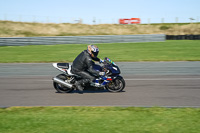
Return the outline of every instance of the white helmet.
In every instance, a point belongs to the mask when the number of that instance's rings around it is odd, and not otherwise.
[[[99,52],[99,48],[95,45],[88,45],[87,48],[88,53],[92,56],[90,57],[97,57],[97,56]]]

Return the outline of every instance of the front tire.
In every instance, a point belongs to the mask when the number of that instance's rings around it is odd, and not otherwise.
[[[125,82],[123,78],[123,77],[120,76],[116,78],[105,86],[108,91],[113,92],[121,92],[125,87]]]
[[[75,89],[73,88],[69,88],[64,86],[58,83],[54,82],[53,83],[54,88],[58,91],[56,92],[63,93],[69,93],[73,91]],[[61,74],[57,76],[56,77],[64,81],[67,81],[69,77],[65,76],[67,75]]]

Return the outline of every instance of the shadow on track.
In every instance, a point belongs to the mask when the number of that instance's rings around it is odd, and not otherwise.
[[[116,92],[111,92],[105,89],[85,89],[87,90],[83,90],[83,94],[86,93],[105,93],[103,94],[108,93],[112,94],[115,93],[122,93],[126,91]],[[77,90],[75,90],[69,93],[62,93],[56,92],[54,93],[63,94],[76,94],[80,92]]]

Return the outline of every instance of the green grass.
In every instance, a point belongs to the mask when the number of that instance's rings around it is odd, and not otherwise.
[[[200,108],[163,108],[155,107],[151,108],[131,107],[11,107],[4,109],[0,109],[0,132],[3,133],[199,133],[200,131],[199,125],[200,121]]]
[[[126,43],[100,44],[96,44],[100,49],[99,57],[102,58],[107,57],[111,58],[114,62],[121,61],[129,61],[127,62],[136,61],[200,61],[200,40],[178,40],[173,41],[159,42],[135,43]],[[86,48],[88,44],[67,44],[63,45],[42,45],[20,46],[0,46],[0,63],[25,62],[72,62],[78,54]]]

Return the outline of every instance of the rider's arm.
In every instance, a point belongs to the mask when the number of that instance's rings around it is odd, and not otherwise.
[[[93,69],[93,65],[91,65],[88,69],[89,72],[97,76],[101,76],[105,75],[105,72],[100,72]]]
[[[97,57],[95,58],[91,58],[95,61],[99,61],[97,62],[102,63],[105,61]]]
[[[99,72],[93,69],[93,65],[94,63],[90,57],[90,59],[86,58],[86,63],[88,67],[88,71],[93,74],[97,76],[99,76]]]
[[[93,66],[90,66],[88,69],[89,72],[97,76],[99,76],[100,72],[99,74],[99,71],[94,70],[93,67]]]
[[[92,60],[100,62],[99,61],[101,60],[97,57],[93,57]]]

